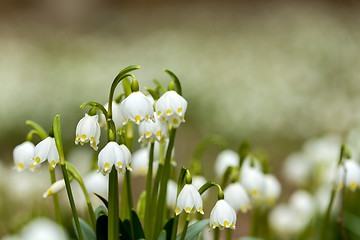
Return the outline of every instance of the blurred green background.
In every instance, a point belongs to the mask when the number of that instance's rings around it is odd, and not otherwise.
[[[179,130],[176,142],[176,160],[182,164],[187,164],[196,143],[209,134],[220,134],[230,141],[233,150],[245,139],[249,140],[254,148],[265,153],[273,163],[273,171],[277,172],[277,167],[288,154],[298,149],[306,139],[329,132],[335,132],[344,135],[360,121],[360,83],[360,25],[359,4],[355,1],[273,1],[118,1],[80,0],[76,1],[7,0],[0,2],[0,98],[1,102],[0,127],[0,156],[2,172],[12,171],[12,148],[24,141],[29,128],[25,126],[25,120],[31,119],[50,129],[55,114],[61,114],[64,141],[69,152],[74,146],[75,128],[78,120],[84,115],[84,111],[79,108],[80,104],[91,99],[105,104],[112,81],[120,69],[133,64],[141,65],[141,69],[135,73],[141,88],[154,86],[152,79],[156,78],[166,86],[170,78],[163,72],[164,68],[170,69],[180,78],[183,88],[183,95],[189,101],[186,120]],[[214,162],[216,151],[212,149],[203,160],[206,165]],[[12,225],[0,229],[0,236],[17,227]],[[208,177],[212,177],[212,164],[206,172]],[[17,221],[10,219],[8,225]]]

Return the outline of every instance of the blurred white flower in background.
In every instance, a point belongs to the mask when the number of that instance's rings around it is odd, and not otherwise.
[[[242,213],[246,213],[252,207],[251,204],[249,196],[244,187],[238,182],[234,183],[232,183],[227,186],[224,190],[224,198],[233,208],[237,213],[240,209]]]
[[[215,161],[214,170],[216,174],[217,177],[222,177],[228,167],[238,167],[239,165],[239,158],[238,154],[234,151],[230,150],[225,150],[221,152],[220,152],[217,157]]]
[[[33,171],[35,167],[32,159],[34,154],[35,146],[32,142],[26,141],[16,146],[13,151],[13,158],[15,166],[14,167],[18,172],[22,171],[26,169]]]

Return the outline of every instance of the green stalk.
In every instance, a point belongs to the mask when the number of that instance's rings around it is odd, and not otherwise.
[[[164,165],[160,163],[159,164],[153,186],[151,201],[151,204],[152,208],[150,208],[150,218],[151,220],[149,224],[150,231],[154,234],[155,234],[154,225],[156,221],[155,220],[155,215],[154,211],[156,210],[155,207],[156,206],[157,206],[158,199],[158,195],[159,185],[162,174],[164,167]]]
[[[118,175],[115,166],[113,166],[111,171],[110,172],[109,176],[108,203],[108,240],[118,240],[119,238],[119,203],[118,182]]]
[[[96,232],[96,218],[90,198],[84,183],[81,176],[77,170],[71,163],[67,162],[66,163],[66,167],[67,169],[73,177],[77,180],[80,185],[85,197],[89,215],[94,232]]]
[[[328,207],[324,217],[324,221],[322,226],[319,239],[326,239],[326,233],[328,228],[328,224],[330,217],[330,215],[336,192],[336,188],[335,186],[332,190],[330,199]],[[338,165],[339,166],[342,162],[343,156],[345,152],[345,146],[346,145],[342,144],[339,158]]]
[[[171,164],[170,166],[171,155],[174,144],[175,136],[176,132],[176,128],[174,128],[170,131],[169,142],[166,153],[164,168],[162,176],[160,183],[160,187],[159,200],[157,205],[156,220],[153,239],[157,238],[159,235],[161,231],[163,223],[163,219],[165,211],[166,205],[166,203],[167,183],[170,177],[170,170]]]
[[[231,229],[226,229],[226,240],[231,240],[232,238],[232,234],[233,230]]]
[[[148,169],[146,184],[146,197],[145,216],[144,221],[145,233],[147,238],[150,239],[151,234],[151,230],[150,226],[151,218],[150,211],[151,213],[151,199],[152,179],[153,166],[154,154],[154,142],[152,142],[150,146],[149,158]]]
[[[74,220],[78,235],[79,239],[82,240],[84,239],[80,225],[78,216],[70,185],[70,183],[67,171],[65,164],[65,160],[62,142],[61,133],[60,119],[60,115],[56,115],[54,119],[53,125],[53,129],[56,146],[59,154],[59,163],[61,167],[64,179],[67,192]]]
[[[251,223],[251,227],[250,236],[255,237],[257,236],[258,232],[258,224],[259,220],[258,217],[259,213],[259,209],[256,205],[253,210]]]
[[[214,240],[219,240],[220,234],[220,229],[216,228],[214,230]]]
[[[182,234],[180,240],[184,240],[187,232],[188,226],[190,220],[190,216],[188,212],[186,215],[186,220],[184,225]]]
[[[55,208],[56,223],[57,221],[58,225],[62,226],[62,221],[60,208],[59,199],[57,193],[55,194],[53,194],[54,210]],[[55,173],[55,169],[49,164],[49,170],[50,174],[51,184],[54,184],[56,181]]]

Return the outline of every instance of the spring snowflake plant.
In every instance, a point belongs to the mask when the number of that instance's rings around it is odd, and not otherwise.
[[[84,145],[88,142],[97,157],[97,173],[101,177],[108,179],[108,196],[95,195],[105,204],[94,209],[88,191],[78,170],[70,162],[66,161],[61,136],[60,115],[55,116],[52,127],[48,133],[39,125],[31,120],[25,123],[33,128],[26,137],[26,142],[14,148],[14,168],[18,171],[38,169],[47,159],[50,175],[51,184],[42,197],[53,199],[56,220],[59,226],[64,226],[58,195],[62,188],[66,190],[72,213],[74,230],[77,239],[172,239],[196,239],[207,224],[209,231],[213,232],[215,240],[220,239],[221,230],[226,229],[226,239],[232,239],[232,233],[236,228],[236,218],[243,213],[252,214],[251,236],[266,239],[273,234],[264,220],[268,218],[269,212],[272,219],[282,218],[283,211],[270,212],[280,196],[282,186],[271,172],[268,162],[251,154],[249,145],[245,140],[236,151],[231,150],[226,140],[216,135],[205,138],[195,147],[189,169],[184,167],[178,172],[174,163],[174,147],[176,132],[184,122],[188,102],[183,98],[180,81],[170,70],[164,70],[172,78],[167,90],[155,80],[156,87],[152,89],[148,88],[143,92],[139,91],[139,84],[132,72],[140,68],[139,66],[130,66],[120,71],[112,83],[107,104],[105,106],[95,101],[89,101],[82,104],[81,108],[89,107],[88,113],[78,122],[75,132],[75,144]],[[354,160],[341,161],[345,152],[343,146],[338,166],[336,179],[329,203],[330,210],[336,192],[348,188],[355,192],[360,183],[358,163]],[[206,149],[214,144],[221,150],[215,164],[215,174],[220,184],[210,181],[206,182],[204,177],[201,156]],[[70,181],[78,181],[87,204],[88,221],[79,219]],[[135,203],[133,198],[132,189],[133,185],[131,176],[146,177],[146,188]],[[217,200],[211,211],[207,209],[207,202],[210,198],[207,191],[211,186],[217,189]],[[325,239],[330,214],[328,209],[325,215],[322,229],[320,233],[321,239]],[[123,93],[114,98],[115,91],[121,82],[123,87]],[[57,166],[61,167],[62,177],[54,175]],[[37,135],[42,140],[34,146],[33,135]],[[134,127],[139,133],[139,139],[134,139]],[[304,212],[301,208],[304,201],[298,201],[299,212]],[[139,149],[147,154],[131,154]],[[123,177],[121,183],[121,194],[119,190],[119,175]],[[100,140],[105,131],[108,140]],[[194,220],[198,220],[194,224],[190,225]],[[272,226],[278,222],[274,220]]]

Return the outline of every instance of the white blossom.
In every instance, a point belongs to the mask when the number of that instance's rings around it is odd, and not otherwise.
[[[154,117],[155,121],[144,121],[139,124],[139,134],[140,136],[138,142],[142,142],[147,143],[152,142],[156,140],[163,144],[167,142],[168,136],[168,126],[166,122],[159,121],[157,117]]]
[[[97,115],[91,116],[85,113],[85,117],[80,120],[77,125],[76,130],[76,135],[75,142],[76,144],[80,143],[82,145],[90,141],[90,145],[94,150],[98,149],[97,145],[98,145],[100,138],[100,126],[98,122],[98,117]]]
[[[38,165],[46,160],[48,160],[48,161],[52,167],[55,167],[59,160],[59,154],[56,146],[55,139],[52,137],[47,137],[47,138],[38,143],[35,147],[34,153],[34,157],[32,159],[34,162],[34,166]]]
[[[130,121],[134,122],[134,123],[138,124],[143,121],[149,121],[153,114],[153,104],[151,100],[142,93],[138,91],[132,93],[120,103],[120,110],[122,111],[123,115],[123,124],[125,125]]]
[[[215,205],[210,214],[210,229],[213,229],[217,227],[221,229],[228,228],[235,229],[236,219],[236,213],[229,203],[226,202],[226,200],[218,200]]]
[[[224,190],[224,198],[232,207],[237,213],[240,209],[242,213],[246,213],[250,208],[251,210],[251,204],[250,199],[245,189],[239,182],[235,182],[228,185]]]
[[[114,165],[117,171],[121,173],[125,173],[126,168],[127,170],[132,171],[131,166],[130,168],[131,155],[130,151],[128,149],[125,145],[120,145],[115,142],[109,142],[100,152],[98,158],[98,171],[105,175],[110,171],[113,165]]]
[[[14,148],[13,153],[13,158],[15,166],[14,168],[18,171],[22,171],[26,169],[34,170],[34,164],[32,160],[34,153],[35,148],[34,144],[28,141],[25,141]]]
[[[343,188],[344,186],[348,188],[352,191],[354,191],[359,187],[360,183],[360,168],[359,163],[352,159],[348,160],[344,160],[342,165],[338,166],[336,173],[335,181],[338,188]],[[344,172],[345,174],[345,180],[344,177]]]
[[[47,198],[45,197],[50,196],[57,193],[61,191],[65,188],[65,183],[64,179],[60,179],[62,180],[59,180],[52,184],[48,190],[43,194],[43,198]]]
[[[215,161],[214,169],[216,174],[218,177],[222,177],[228,167],[238,167],[239,165],[239,157],[237,153],[231,150],[225,150],[221,152],[220,152]]]
[[[183,210],[187,213],[195,213],[196,211],[202,214],[204,214],[203,209],[202,211],[203,206],[203,202],[199,192],[198,191],[192,184],[186,184],[181,191],[178,196],[177,200],[176,215],[179,215]]]

